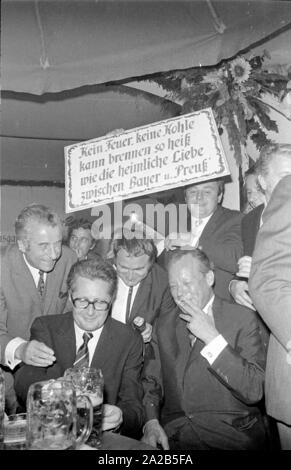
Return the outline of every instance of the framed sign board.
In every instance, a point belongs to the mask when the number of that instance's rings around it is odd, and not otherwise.
[[[78,143],[65,147],[65,179],[66,209],[67,213],[144,195],[225,176],[230,173],[213,114],[210,108],[125,131],[118,135],[111,135]]]

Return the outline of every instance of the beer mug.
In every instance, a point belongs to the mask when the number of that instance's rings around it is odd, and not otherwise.
[[[30,386],[27,399],[27,448],[31,450],[74,450],[81,446],[88,438],[91,432],[93,420],[92,411],[92,406],[90,400],[84,396],[77,397],[75,389],[70,382],[63,379],[59,379],[35,383]],[[87,410],[82,414],[86,417],[80,434],[77,438],[77,426],[80,427],[80,418],[78,415],[78,408]]]
[[[77,396],[82,395],[89,397],[91,401],[93,409],[93,425],[91,433],[87,443],[91,446],[96,448],[100,448],[102,435],[102,422],[103,400],[103,394],[104,382],[102,372],[101,370],[90,367],[82,367],[80,368],[70,368],[65,371],[64,378],[71,381],[76,390]]]

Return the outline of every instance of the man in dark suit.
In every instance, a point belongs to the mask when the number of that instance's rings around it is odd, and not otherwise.
[[[263,150],[257,162],[260,183],[266,191],[267,205],[263,215],[263,224],[259,231],[255,247],[249,282],[251,296],[258,311],[270,329],[271,333],[267,358],[266,381],[266,405],[267,413],[276,419],[282,448],[291,450],[291,403],[290,399],[291,381],[291,280],[291,199],[290,195],[291,181],[291,144],[279,144],[270,146]]]
[[[243,247],[243,255],[238,261],[238,269],[237,276],[230,282],[229,289],[232,296],[237,303],[244,306],[255,310],[252,300],[249,295],[248,288],[248,280],[250,272],[253,252],[255,246],[256,236],[261,224],[262,215],[266,202],[264,193],[262,189],[259,185],[255,165],[245,172],[245,189],[248,206],[253,210],[249,210],[243,218],[241,222],[241,235]],[[265,339],[268,343],[268,333],[265,326],[262,324],[262,329],[264,333]]]
[[[158,318],[152,343],[155,348],[155,359],[145,357],[144,380],[145,395],[144,400],[147,421],[144,428],[144,440],[152,445],[161,444],[164,449],[198,450],[219,449],[230,450],[263,449],[265,445],[265,432],[262,417],[257,404],[263,395],[265,352],[261,341],[257,319],[253,312],[243,307],[226,302],[213,295],[214,274],[207,256],[200,249],[185,250],[173,250],[168,263],[170,290],[179,309],[170,315]]]
[[[73,265],[68,277],[69,292],[73,307],[72,311],[62,315],[55,315],[37,318],[34,322],[31,329],[31,340],[41,341],[54,352],[55,360],[53,364],[43,368],[25,365],[16,373],[15,382],[15,387],[20,403],[24,406],[29,386],[33,383],[39,381],[59,378],[64,375],[65,370],[72,367],[79,356],[79,351],[85,348],[86,364],[81,364],[101,369],[104,377],[104,400],[106,404],[117,405],[121,410],[123,415],[122,434],[138,438],[143,422],[142,393],[140,377],[142,362],[143,343],[140,335],[130,327],[122,324],[109,316],[109,312],[116,290],[117,279],[115,270],[108,261],[82,260]],[[87,335],[90,340],[85,341]]]
[[[166,241],[166,249],[171,250],[182,246],[189,245],[201,248],[207,255],[214,264],[215,274],[215,281],[214,292],[223,299],[230,300],[230,294],[228,289],[229,283],[237,269],[237,261],[242,255],[242,251],[241,232],[240,227],[242,216],[239,212],[222,207],[221,204],[223,196],[224,186],[223,180],[214,180],[187,186],[185,189],[185,200],[188,208],[187,233],[171,234]],[[158,263],[164,267],[167,263],[167,253],[163,252],[158,258]]]
[[[146,235],[141,231],[130,232],[124,228],[120,237],[113,240],[112,245],[113,262],[115,266],[118,277],[118,286],[117,295],[112,310],[112,317],[122,322],[131,324],[137,316],[142,317],[146,322],[146,328],[142,333],[143,338],[146,343],[151,340],[152,325],[155,319],[162,314],[166,315],[175,309],[175,305],[171,296],[168,284],[167,272],[156,263],[156,256],[157,252],[155,242],[151,239],[145,237]]]
[[[3,256],[1,262],[1,289],[0,312],[0,341],[1,365],[5,368],[7,408],[9,412],[14,413],[17,405],[13,386],[13,377],[11,371],[21,362],[38,366],[48,365],[52,363],[53,357],[52,351],[43,343],[29,340],[30,325],[37,316],[62,313],[66,306],[68,295],[66,282],[68,273],[72,265],[77,259],[75,254],[67,247],[62,247],[62,225],[60,219],[56,213],[45,206],[38,204],[32,204],[20,212],[15,224],[15,229],[17,240],[17,245],[9,246]]]

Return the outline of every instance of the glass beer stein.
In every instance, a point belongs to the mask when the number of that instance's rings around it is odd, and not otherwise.
[[[102,435],[102,422],[103,400],[103,394],[104,382],[102,372],[101,370],[90,367],[83,367],[79,368],[71,368],[66,370],[65,373],[64,378],[71,381],[76,390],[77,396],[81,395],[89,397],[91,401],[93,409],[93,424],[92,431],[88,440],[87,444],[95,448],[100,448]]]
[[[92,411],[92,405],[89,399],[85,396],[77,397],[75,389],[69,381],[62,379],[34,383],[30,386],[27,399],[27,448],[31,450],[74,450],[80,447],[88,438],[91,432],[93,420]],[[78,414],[79,409],[86,410],[82,415],[82,426],[80,426],[80,417]],[[77,428],[81,428],[80,434],[77,438]]]

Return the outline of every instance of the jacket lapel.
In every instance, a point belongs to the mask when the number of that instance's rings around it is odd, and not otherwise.
[[[222,210],[220,205],[218,205],[217,208],[213,214],[210,218],[203,230],[203,231],[200,237],[200,240],[202,243],[203,246],[203,239],[206,234],[207,238],[214,232],[215,232],[218,222],[219,223],[221,215]]]
[[[26,295],[30,295],[34,301],[39,307],[39,311],[42,312],[41,300],[40,296],[37,290],[35,285],[34,280],[24,260],[23,255],[18,248],[15,254],[15,264],[12,275],[15,280],[15,284],[19,286],[20,284],[22,291],[26,291]]]
[[[58,340],[58,345],[62,352],[61,356],[62,360],[62,365],[66,371],[66,369],[72,367],[76,357],[76,338],[75,333],[74,322],[72,313],[62,315],[64,320],[61,327],[56,331],[56,335]]]
[[[142,312],[148,311],[147,310],[146,306],[147,307],[150,297],[151,299],[152,283],[152,275],[151,270],[146,277],[141,282],[136,293],[132,307],[130,317],[130,322],[138,315]]]
[[[183,387],[183,383],[185,372],[191,353],[191,348],[189,336],[188,331],[186,327],[186,322],[180,319],[177,314],[176,323],[176,335],[178,346],[178,353],[176,357],[175,364],[175,368],[177,375],[178,389],[181,391]]]
[[[110,357],[112,356],[112,352],[114,348],[114,339],[113,330],[110,326],[112,322],[111,318],[107,316],[107,319],[105,323],[101,334],[96,347],[91,363],[91,367],[104,369],[107,361],[110,361]]]

